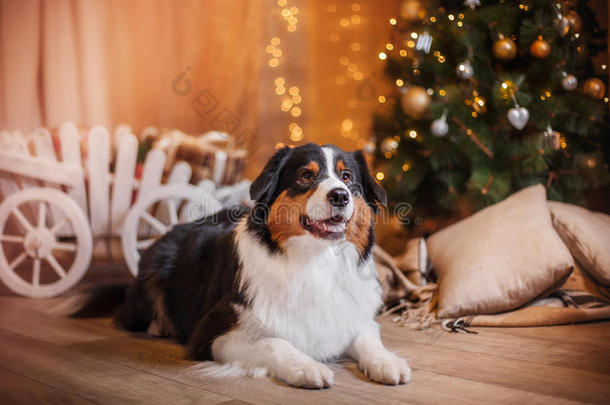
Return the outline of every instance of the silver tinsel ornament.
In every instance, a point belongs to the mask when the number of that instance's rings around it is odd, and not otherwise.
[[[474,73],[473,68],[469,60],[465,60],[457,65],[456,68],[456,75],[461,79],[465,80],[470,79],[473,75]]]
[[[447,114],[447,110],[445,110],[440,118],[436,119],[437,120],[432,121],[430,128],[432,134],[437,137],[443,137],[448,134],[449,127],[446,118]]]
[[[578,85],[578,80],[574,75],[563,72],[562,86],[565,90],[570,91],[572,91],[576,89]]]

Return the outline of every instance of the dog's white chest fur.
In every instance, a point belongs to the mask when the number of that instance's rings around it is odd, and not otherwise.
[[[283,338],[300,350],[319,360],[327,360],[341,356],[359,332],[367,330],[375,336],[378,332],[378,326],[374,319],[375,313],[381,304],[381,291],[376,275],[376,268],[371,259],[361,265],[355,247],[348,243],[332,243],[307,236],[295,237],[288,241],[285,254],[271,255],[263,248],[243,228],[238,231],[238,248],[243,262],[241,282],[251,303],[248,316],[251,320],[249,327],[260,328],[256,333]]]

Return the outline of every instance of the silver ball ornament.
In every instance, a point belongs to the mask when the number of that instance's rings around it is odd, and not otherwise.
[[[448,134],[449,128],[446,118],[446,110],[441,117],[431,122],[430,129],[432,134],[437,137],[443,137]]]
[[[456,75],[461,79],[465,80],[469,79],[473,76],[474,72],[473,68],[470,62],[471,61],[465,60],[457,65],[456,68]]]
[[[578,85],[578,79],[573,75],[572,74],[568,74],[564,72],[564,76],[562,80],[562,86],[565,90],[570,91],[572,91],[576,89]]]

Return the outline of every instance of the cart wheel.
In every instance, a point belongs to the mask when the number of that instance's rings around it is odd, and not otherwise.
[[[136,203],[130,210],[124,222],[121,237],[124,257],[129,269],[133,275],[137,277],[140,252],[146,249],[167,232],[175,225],[181,223],[191,222],[219,211],[222,206],[210,193],[189,184],[168,184],[150,193]],[[153,216],[155,210],[166,210],[165,222]]]
[[[55,189],[38,187],[25,189],[9,196],[0,205],[0,278],[10,289],[19,294],[30,297],[43,298],[59,295],[75,285],[82,277],[88,268],[92,253],[92,235],[86,216],[76,202],[61,191]],[[37,208],[37,219],[26,218],[21,209],[24,204]],[[60,211],[64,214],[58,222],[52,224],[52,216],[48,215],[51,209]],[[12,220],[16,226],[11,227],[6,225]]]

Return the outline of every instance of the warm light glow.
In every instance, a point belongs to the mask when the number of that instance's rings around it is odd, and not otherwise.
[[[415,42],[413,40],[409,40],[408,42],[407,40],[407,45],[410,49],[411,48],[415,47]]]
[[[402,166],[402,170],[405,172],[407,172],[411,167],[411,163],[409,162],[405,162]]]
[[[280,38],[276,37],[273,37],[270,42],[271,42],[272,45],[276,46],[280,44]]]
[[[354,51],[356,52],[360,50],[361,48],[361,47],[360,43],[356,42],[352,42],[350,48],[351,46],[352,51]]]
[[[362,80],[364,75],[363,74],[363,73],[359,71],[355,71],[357,72],[354,72],[353,77],[356,80]]]
[[[384,103],[386,102],[386,98],[383,96],[379,96],[378,98],[378,102],[380,103]]]
[[[351,16],[351,23],[355,25],[358,25],[360,22],[361,21],[360,16],[355,14]]]
[[[440,89],[439,91],[439,95],[444,96],[446,95],[446,91],[444,89]]]
[[[350,22],[348,18],[342,18],[339,23],[342,27],[346,27],[349,26]]]
[[[290,110],[293,104],[291,100],[287,98],[283,100],[280,107],[282,111],[286,112]]]
[[[296,29],[296,25],[288,25],[286,29],[287,29],[287,31],[291,32],[295,32],[297,28]]]
[[[344,66],[347,66],[349,63],[349,58],[345,56],[339,58],[339,63]]]
[[[293,104],[300,104],[302,100],[302,97],[298,94],[291,97],[291,102],[292,100]]]
[[[401,49],[399,52],[400,56],[405,57],[407,56],[407,51],[405,49]]]
[[[390,51],[394,49],[394,48],[393,44],[389,43],[385,43],[387,44],[385,46],[387,50],[391,50]]]
[[[395,18],[390,18],[389,21],[391,25],[396,25],[397,21]]]
[[[277,67],[279,63],[279,60],[275,58],[271,58],[273,59],[270,59],[268,63],[270,67]]]
[[[410,130],[409,132],[409,136],[413,139],[415,139],[417,136],[417,132],[414,130]]]
[[[277,48],[273,50],[272,54],[275,58],[279,58],[282,54],[282,53],[281,49]]]
[[[296,86],[291,86],[288,91],[288,93],[292,96],[299,94],[299,88]]]
[[[454,21],[455,18],[453,14],[449,14],[448,17],[448,18],[450,21]]]
[[[435,21],[436,23],[436,17],[432,16],[431,18],[430,16],[430,22],[434,23]]]
[[[396,81],[396,85],[400,87],[404,85],[404,81],[401,79],[397,79]]]
[[[292,108],[290,112],[293,117],[297,117],[301,115],[301,108],[297,106],[296,106]]]
[[[463,25],[463,24],[460,20],[458,23],[457,21],[457,26],[460,27],[464,26]]]
[[[353,122],[351,119],[347,118],[342,121],[342,131],[347,132],[349,132],[353,127]]]
[[[376,173],[376,178],[378,181],[382,181],[385,177],[384,173],[380,171]]]
[[[275,146],[275,149],[280,149],[284,147],[285,145],[286,144],[279,142],[281,143],[277,143]]]
[[[282,7],[286,6],[287,2],[287,0],[278,0],[278,3],[277,1],[278,6]]]
[[[459,13],[458,16],[459,19],[464,19],[464,14],[463,13]]]
[[[380,52],[378,55],[378,57],[380,60],[384,60],[388,57],[387,56],[384,52]]]
[[[418,34],[416,32],[412,32],[410,35],[410,36],[412,39],[416,39],[418,38]]]
[[[348,66],[348,71],[353,72],[355,72],[358,68],[358,66],[354,63],[350,63]]]
[[[274,80],[274,84],[277,86],[283,86],[285,83],[285,79],[282,77],[278,77]]]
[[[285,87],[283,86],[278,86],[275,91],[277,95],[283,95],[285,92]]]
[[[359,3],[355,3],[351,4],[351,7],[352,11],[359,11],[360,9],[361,8]]]

